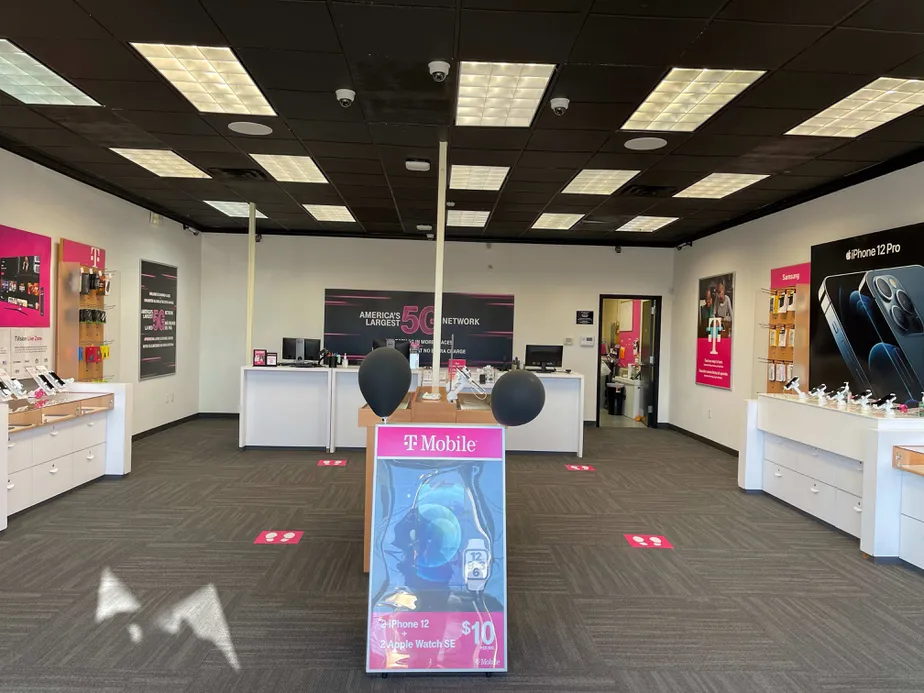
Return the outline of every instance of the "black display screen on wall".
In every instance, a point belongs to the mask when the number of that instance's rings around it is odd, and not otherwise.
[[[140,367],[139,376],[141,380],[176,374],[177,342],[177,268],[154,262],[141,260],[140,350]]]

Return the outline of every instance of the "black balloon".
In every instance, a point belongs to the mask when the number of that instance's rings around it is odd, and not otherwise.
[[[376,415],[385,418],[391,415],[397,408],[410,388],[412,376],[409,361],[395,348],[383,347],[374,350],[364,358],[358,373],[358,383],[365,400]]]
[[[514,370],[505,374],[497,380],[491,393],[491,407],[495,418],[499,423],[509,426],[517,426],[526,424],[535,419],[541,412],[544,406],[546,396],[544,387],[540,379],[533,372],[522,370]]]

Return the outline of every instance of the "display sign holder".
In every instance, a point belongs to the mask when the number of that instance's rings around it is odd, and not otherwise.
[[[389,424],[376,426],[372,508],[370,584],[366,669],[368,673],[489,673],[507,671],[507,625],[505,462],[504,427],[494,425]]]

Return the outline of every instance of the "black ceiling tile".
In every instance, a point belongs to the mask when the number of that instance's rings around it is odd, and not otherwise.
[[[709,221],[719,221],[728,219],[733,217],[737,214],[732,210],[722,210],[711,208],[705,208],[691,214],[690,217],[694,219],[699,219]]]
[[[340,52],[340,47],[337,35],[326,4],[321,2],[293,2],[278,0],[202,0],[205,7],[222,32],[234,46],[284,48],[322,52]]]
[[[18,44],[17,38],[28,37],[44,37],[68,39],[104,39],[111,38],[102,26],[73,0],[22,0],[13,9],[12,2],[4,2],[2,34]]]
[[[538,217],[546,205],[545,201],[538,203],[516,202],[502,201],[496,206],[495,211],[500,212],[516,212],[533,214],[534,219]]]
[[[641,197],[633,197],[621,196],[610,199],[606,204],[599,207],[586,218],[591,221],[610,222],[616,222],[625,217],[625,221],[634,216],[644,213],[657,203],[657,199]]]
[[[376,160],[350,159],[339,159],[323,157],[317,157],[316,162],[325,173],[340,172],[365,173],[374,174],[378,174],[382,173],[383,169],[380,161]]]
[[[771,139],[763,136],[721,135],[711,135],[703,133],[697,133],[675,150],[678,155],[695,155],[737,156],[743,155]]]
[[[234,145],[226,139],[217,135],[210,136],[190,135],[180,135],[163,133],[158,135],[158,138],[171,148],[180,151],[185,150],[203,152],[235,152],[236,150]]]
[[[545,193],[541,193],[514,191],[504,190],[500,199],[503,204],[519,204],[523,203],[530,204],[544,204],[548,202],[549,196]]]
[[[845,176],[871,166],[870,162],[858,162],[816,159],[794,168],[789,171],[792,175],[803,176],[824,177]]]
[[[519,224],[530,225],[535,221],[536,217],[535,213],[523,212],[514,212],[506,211],[495,211],[491,217],[491,222],[502,222],[514,224]]]
[[[415,159],[427,160],[431,162],[431,171],[427,174],[416,174],[420,175],[431,175],[436,176],[438,165],[438,151],[437,147],[415,146],[405,146],[377,145],[370,148],[377,153],[386,169],[392,169],[398,172],[398,175],[407,175],[406,166],[406,160],[410,158]]]
[[[259,165],[251,158],[245,154],[236,151],[226,152],[217,152],[183,151],[182,156],[191,163],[204,170],[210,168],[245,169],[254,169],[261,170]]]
[[[393,205],[394,198],[390,188],[386,186],[356,185],[342,184],[338,182],[336,185],[338,192],[348,201],[357,198],[373,198],[387,201],[389,205]]]
[[[452,150],[463,148],[514,150],[522,150],[526,145],[530,136],[530,130],[523,128],[503,128],[460,126],[456,126],[451,129],[450,136]]]
[[[46,128],[20,128],[3,126],[0,130],[3,134],[29,145],[44,146],[79,147],[86,147],[90,144],[86,139],[62,127],[53,126]]]
[[[908,33],[884,32],[846,28],[836,28],[785,66],[787,70],[799,70],[821,72],[847,73],[879,76],[924,52],[924,35]]]
[[[16,105],[11,101],[2,101],[0,104],[0,128],[6,127],[19,128],[49,128],[54,127],[53,123],[44,117],[24,106]]]
[[[584,12],[594,0],[462,0],[461,5],[463,9],[503,10],[508,11],[568,12]]]
[[[290,198],[286,191],[281,188],[274,181],[259,182],[224,181],[225,186],[239,195],[242,199],[259,204],[263,202],[288,202]]]
[[[360,104],[354,103],[350,108],[344,108],[339,105],[333,90],[328,92],[319,92],[288,90],[274,90],[264,89],[265,96],[279,115],[291,119],[363,122],[363,112]],[[349,87],[349,84],[342,84],[336,88]]]
[[[600,169],[638,170],[643,172],[666,158],[658,153],[647,154],[625,150],[623,153],[605,152],[594,155],[586,164],[585,168]]]
[[[758,188],[751,186],[733,194],[726,199],[733,199],[737,201],[748,202],[748,201],[766,203],[778,201],[791,196],[793,192],[789,191],[763,188]]]
[[[355,218],[361,223],[399,223],[398,215],[394,208],[372,207],[362,207],[351,205],[351,210]]]
[[[193,3],[186,0],[131,0],[130,8],[120,0],[80,0],[80,5],[114,35],[125,41],[212,46],[227,45],[227,41],[206,12],[198,2]]]
[[[268,116],[237,115],[204,113],[199,116],[212,128],[213,132],[224,136],[245,139],[294,139],[293,133],[282,119]],[[241,121],[265,125],[271,128],[272,132],[266,135],[243,135],[230,129],[229,124]]]
[[[186,135],[213,135],[217,133],[202,116],[194,113],[168,113],[153,111],[133,111],[121,110],[118,115],[134,123],[145,130],[154,134],[162,133]]]
[[[352,194],[344,194],[344,198],[347,204],[350,208],[357,207],[380,208],[385,209],[396,210],[395,201],[390,197],[381,197],[377,198],[371,197],[364,197],[360,195]]]
[[[721,19],[726,19],[787,24],[812,24],[832,26],[838,23],[867,0],[812,0],[808,2],[801,0],[775,0],[771,2],[756,2],[752,0],[732,0],[725,7],[720,15]]]
[[[549,211],[557,212],[589,214],[608,198],[605,196],[574,195],[570,194],[559,194],[551,197],[548,207]]]
[[[329,204],[342,205],[343,201],[340,195],[330,185],[284,183],[279,186],[289,194],[298,204]]]
[[[519,160],[519,165],[528,168],[561,168],[570,169],[575,172],[579,169],[583,167],[590,157],[589,153],[544,152],[530,151],[524,151]]]
[[[123,163],[103,163],[83,162],[79,164],[80,168],[87,170],[97,175],[108,179],[112,178],[129,177],[149,177],[156,178],[155,174],[149,172],[140,166],[123,159]]]
[[[242,199],[219,181],[211,179],[201,179],[180,178],[171,180],[173,187],[181,190],[200,200],[220,200],[237,201]]]
[[[773,174],[790,170],[809,161],[814,157],[808,156],[762,155],[745,155],[722,167],[721,172],[730,173]]]
[[[461,16],[460,53],[466,60],[517,61],[556,63],[565,62],[581,27],[584,17],[581,13],[505,12],[463,10]]]
[[[177,112],[178,113],[194,113],[195,109],[183,96],[166,82],[136,82],[120,80],[100,80],[74,79],[73,83],[103,106],[113,109],[128,110]]]
[[[534,129],[526,149],[548,151],[573,151],[596,152],[610,136],[609,131],[582,130],[556,130]]]
[[[105,163],[124,163],[125,159],[106,148],[93,146],[86,142],[86,146],[41,146],[40,148],[49,155],[59,160],[78,163],[82,162]]]
[[[786,109],[750,108],[733,106],[725,109],[704,124],[698,132],[709,134],[736,135],[756,135],[775,136],[782,135],[801,123],[817,114],[817,110],[801,109]]]
[[[239,150],[247,154],[268,154],[302,156],[308,155],[306,148],[298,139],[278,139],[254,137],[245,137],[239,136],[224,138]]]
[[[405,171],[405,175],[397,175],[392,173],[388,173],[387,180],[391,186],[400,187],[409,187],[432,188],[437,185],[435,177],[430,175]]]
[[[611,135],[608,141],[601,147],[600,151],[605,152],[635,154],[639,152],[626,148],[625,143],[638,138],[651,136],[660,138],[667,141],[666,145],[659,149],[650,151],[647,155],[665,155],[670,153],[692,137],[694,133],[653,132],[649,133],[640,132],[618,131]]]
[[[563,183],[569,181],[577,172],[576,170],[552,168],[531,168],[524,166],[521,161],[508,175],[508,184],[518,181],[529,182],[536,182]]]
[[[703,172],[692,171],[670,170],[657,168],[653,168],[642,173],[631,181],[631,186],[650,186],[682,189],[688,187],[703,178]]]
[[[145,185],[154,185],[155,179],[123,178],[117,178],[113,180],[118,184],[123,184],[128,188],[143,190],[146,197],[166,203],[175,200],[180,200],[184,201],[192,199],[189,194],[184,191],[176,189],[172,186],[165,188],[149,189]]]
[[[377,158],[376,146],[369,144],[313,141],[302,140],[314,157],[358,158],[356,159],[373,159]]]
[[[709,200],[681,198],[667,198],[669,199],[659,200],[646,210],[646,215],[655,216],[678,217],[684,217],[693,213],[707,206],[713,201]]]
[[[455,202],[458,208],[468,208],[472,209],[479,208],[488,209],[492,208],[498,197],[498,191],[478,191],[451,189],[447,191],[447,196]],[[505,186],[504,191],[508,190]]]
[[[865,134],[862,138],[890,141],[915,142],[924,142],[924,117],[912,115],[907,115],[881,126]]]
[[[635,17],[629,18],[600,15],[589,15],[571,53],[569,61],[609,64],[667,66],[674,64],[689,44],[697,38],[706,26],[706,22],[700,19],[649,18]]]
[[[596,0],[592,8],[592,12],[597,13],[630,16],[696,18],[710,18],[729,0]]]
[[[878,162],[882,162],[901,155],[920,149],[923,145],[916,143],[892,142],[862,138],[847,143],[821,157],[826,160],[836,160]]]
[[[712,209],[743,212],[749,211],[762,205],[752,200],[737,197],[737,195],[733,195],[725,198],[711,201],[710,206]]]
[[[388,179],[383,175],[363,174],[337,172],[328,174],[329,180],[339,187],[342,186],[368,186],[371,188],[388,188]]]
[[[333,17],[345,52],[351,59],[378,56],[413,58],[424,60],[421,69],[426,71],[426,61],[437,59],[448,59],[452,56],[455,30],[455,14],[451,9],[437,8],[420,8],[334,3],[332,5]]]
[[[61,107],[44,107],[42,113],[59,124],[101,146],[110,147],[164,148],[163,142],[136,125],[107,110],[98,108],[86,109],[59,106]]]
[[[770,138],[764,143],[757,146],[747,153],[749,156],[802,157],[813,158],[824,154],[843,145],[844,138],[785,135],[774,138]]]
[[[544,193],[550,197],[559,192],[570,178],[552,182],[543,182],[508,179],[504,186],[504,190],[509,191],[536,192]]]
[[[350,65],[358,100],[367,120],[401,124],[450,125],[454,100],[454,89],[450,79],[440,85],[431,79],[425,65],[413,60],[393,60],[385,61],[371,59],[364,61],[355,61]]]
[[[636,105],[648,95],[664,76],[664,69],[659,67],[569,64],[562,67],[558,78],[549,94],[550,98],[564,97],[576,102],[603,103],[630,103]]]
[[[792,192],[807,190],[830,181],[829,177],[796,176],[787,174],[772,176],[752,186],[758,189],[765,189],[782,190]]]
[[[140,82],[160,80],[159,76],[138,53],[115,40],[91,40],[69,39],[42,37],[20,39],[18,45],[43,63],[69,80],[80,78],[92,79],[123,80]]]
[[[869,76],[816,72],[777,71],[766,76],[740,96],[734,104],[739,107],[814,109],[818,110],[826,108],[866,85],[871,81]]]
[[[449,165],[503,166],[511,167],[516,164],[519,156],[519,152],[499,150],[461,150],[450,150],[449,155]]]
[[[611,131],[623,125],[636,108],[638,104],[620,103],[598,103],[572,102],[563,116],[555,116],[547,100],[540,104],[540,109],[534,121],[535,127],[554,130],[570,129],[583,130],[607,130]]]
[[[440,129],[434,126],[412,125],[398,125],[386,123],[369,123],[368,132],[376,144],[407,146],[437,147],[440,140]]]
[[[723,167],[735,161],[735,157],[721,156],[684,156],[676,154],[663,158],[650,169],[654,171],[684,171],[709,173],[723,170]]]
[[[304,140],[313,140],[331,142],[355,143],[366,144],[372,142],[366,123],[319,121],[309,121],[288,119],[288,124],[295,135]]]
[[[392,191],[396,200],[432,201],[435,204],[437,197],[437,192],[435,188],[403,187],[392,186]]]
[[[337,105],[334,93],[337,88],[351,87],[351,79],[346,59],[342,54],[337,54],[261,48],[243,48],[236,51],[239,58],[261,90],[287,90],[327,92],[333,104]]]
[[[845,21],[844,26],[891,31],[916,32],[924,32],[924,4],[917,0],[872,0]]]
[[[679,59],[679,66],[698,67],[768,70],[777,68],[800,53],[820,38],[826,31],[826,27],[801,26],[725,21],[715,21],[691,44]]]

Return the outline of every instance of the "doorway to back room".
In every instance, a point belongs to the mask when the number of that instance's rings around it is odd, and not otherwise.
[[[627,428],[658,427],[658,379],[660,340],[661,297],[648,296],[600,295],[600,307],[597,394],[597,426]]]

